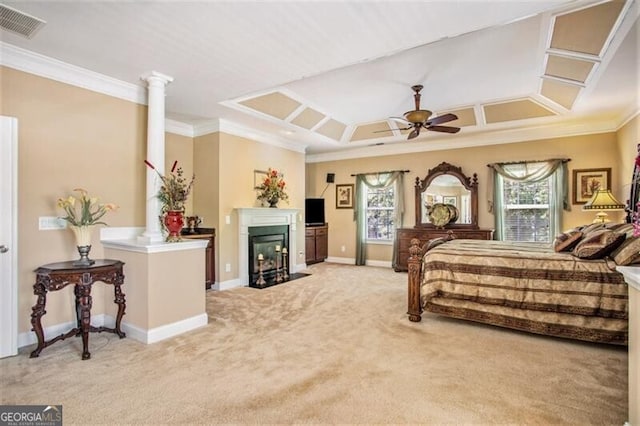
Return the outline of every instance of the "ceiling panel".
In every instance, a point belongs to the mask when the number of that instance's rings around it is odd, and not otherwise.
[[[549,55],[545,71],[546,76],[558,77],[583,83],[586,81],[595,64],[595,62],[555,55]]]
[[[357,126],[352,135],[350,139],[352,141],[357,141],[361,140],[378,138],[388,136],[392,136],[391,128],[386,120],[381,122],[366,124]],[[376,132],[382,132],[380,133],[374,133]]]
[[[327,116],[309,107],[306,107],[301,113],[291,120],[291,124],[292,123],[296,125],[307,129],[311,129],[315,126]]]
[[[346,128],[345,124],[333,119],[329,119],[327,122],[320,126],[317,130],[318,133],[328,137],[334,140],[339,141],[341,138]]]
[[[554,28],[551,43],[551,47],[557,49],[595,55],[599,55],[603,49],[606,41],[618,17],[624,6],[625,1],[619,0],[612,0],[592,7],[558,16],[555,20]]]
[[[297,101],[279,92],[272,93],[257,97],[244,100],[240,104],[259,112],[272,116],[279,119],[283,120],[293,113],[301,104]]]
[[[509,121],[520,120],[550,116],[555,113],[528,99],[492,104],[484,106],[484,112],[486,123],[497,123]]]
[[[572,85],[552,80],[545,79],[542,84],[541,94],[546,97],[567,109],[571,109],[581,89],[579,86]]]

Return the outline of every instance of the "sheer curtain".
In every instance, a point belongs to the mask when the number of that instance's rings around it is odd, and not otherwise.
[[[395,197],[394,214],[396,227],[401,227],[402,225],[404,210],[404,187],[403,182],[404,172],[400,171],[382,173],[360,174],[356,175],[354,214],[354,218],[356,222],[356,254],[355,265],[366,265],[366,259],[367,217],[367,211],[366,188],[379,189],[395,185]],[[392,263],[395,264],[396,246],[397,242],[395,237],[393,243],[394,246]]]
[[[496,163],[487,165],[492,169],[490,176],[494,183],[490,187],[494,190],[488,200],[489,211],[494,213],[495,225],[495,236],[497,240],[504,240],[504,233],[502,227],[503,219],[504,203],[501,177],[520,182],[537,182],[551,177],[551,185],[553,189],[553,196],[549,198],[551,216],[550,221],[550,235],[558,235],[561,231],[562,210],[570,211],[568,184],[568,169],[567,165],[568,159],[553,159],[545,161],[509,163]]]

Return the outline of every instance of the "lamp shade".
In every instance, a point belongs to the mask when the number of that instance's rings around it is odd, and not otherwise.
[[[598,210],[594,223],[603,223],[608,222],[607,215],[604,211],[617,211],[624,210],[625,206],[618,201],[608,189],[600,189],[595,191],[591,199],[583,206],[583,210]]]
[[[606,189],[597,189],[590,200],[583,206],[583,210],[624,210],[625,206],[616,199],[613,195],[610,190]]]

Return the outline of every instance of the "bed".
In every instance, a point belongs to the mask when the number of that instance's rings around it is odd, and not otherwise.
[[[564,239],[561,243],[567,246],[558,251],[558,238],[553,245],[546,244],[454,239],[433,240],[423,245],[417,239],[412,241],[408,266],[408,313],[410,321],[419,322],[424,310],[446,316],[546,335],[610,344],[627,345],[628,335],[628,320],[627,286],[621,273],[615,271],[616,261],[626,264],[639,262],[638,241],[631,237],[630,227],[618,230],[590,229],[588,234],[577,228],[568,234],[575,244],[575,248]],[[587,241],[601,241],[607,233],[610,241],[615,235],[616,243],[588,259],[579,257],[577,251],[580,245],[588,247]]]

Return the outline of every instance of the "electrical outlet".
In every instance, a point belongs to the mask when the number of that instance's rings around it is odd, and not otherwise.
[[[343,245],[341,247],[341,252],[346,252],[346,247],[347,246]]]
[[[231,265],[230,263],[226,263],[225,266],[225,272],[231,272]]]
[[[227,225],[231,224],[231,220],[230,215],[226,215],[225,218],[225,222]]]
[[[44,216],[39,218],[39,230],[52,230],[67,229],[67,221],[58,217]]]

